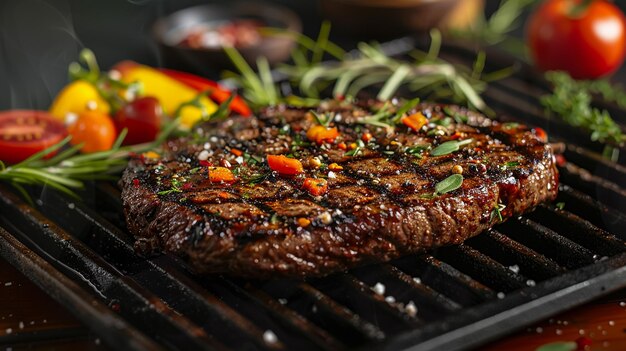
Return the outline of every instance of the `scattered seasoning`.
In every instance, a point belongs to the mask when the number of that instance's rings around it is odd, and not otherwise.
[[[270,223],[272,224],[276,224],[280,222],[280,220],[277,213],[274,213],[270,218]]]
[[[565,202],[559,202],[555,205],[559,210],[563,210],[565,206]]]
[[[420,155],[424,151],[428,150],[431,146],[431,145],[432,144],[428,143],[426,144],[416,145],[404,148],[405,153],[412,155]]]
[[[171,181],[171,188],[167,190],[161,191],[156,194],[161,195],[165,195],[178,192],[182,192],[182,191],[180,187],[183,183],[180,182],[177,178],[173,178]]]
[[[326,225],[331,224],[333,220],[331,215],[328,211],[321,213],[318,217],[321,221],[322,223]]]
[[[455,190],[461,187],[464,179],[462,175],[458,174],[454,174],[439,182],[435,186],[435,191],[434,196],[441,195]]]
[[[515,122],[508,122],[503,124],[503,128],[507,130],[518,128],[520,124]]]
[[[326,193],[328,189],[328,184],[326,180],[319,178],[318,179],[314,178],[306,178],[303,184],[303,188],[307,190],[310,194],[314,196],[318,196],[322,195]]]
[[[263,340],[268,344],[275,344],[278,340],[277,336],[276,335],[273,331],[269,330],[266,330],[263,335]]]
[[[329,127],[330,123],[334,120],[334,112],[327,112],[320,114],[319,114],[313,110],[308,110],[315,119],[318,124],[324,127]]]
[[[454,119],[456,123],[461,124],[466,124],[468,121],[468,117],[452,110],[452,109],[447,106],[443,108],[444,113],[445,113],[450,117]]]
[[[214,182],[223,182],[230,183],[236,181],[235,176],[232,171],[227,168],[223,167],[209,167],[208,173],[208,177],[209,181]]]
[[[535,349],[535,351],[574,351],[578,350],[578,346],[576,342],[552,342],[543,345]]]
[[[386,289],[385,285],[379,282],[377,282],[372,289],[374,292],[375,293],[379,295],[384,295],[386,290]]]
[[[229,151],[236,156],[242,156],[243,154],[244,153],[240,150],[235,148],[233,148]]]
[[[514,168],[520,165],[520,162],[516,161],[510,161],[508,162],[507,162],[502,165],[500,165],[500,169],[502,170],[506,170]]]
[[[322,143],[328,142],[332,143],[339,135],[339,130],[335,127],[330,128],[320,125],[310,127],[306,134],[306,135],[309,140],[315,142],[319,145],[324,144]]]
[[[500,212],[506,208],[506,205],[502,204],[503,203],[498,203],[494,208],[491,213],[490,219],[490,223],[494,221],[497,218],[499,222],[502,222],[503,221],[502,212]]]
[[[462,174],[463,172],[463,167],[459,165],[456,165],[452,167],[451,171],[455,174]]]
[[[428,123],[428,119],[420,112],[418,112],[411,115],[404,117],[401,118],[401,122],[406,126],[415,131],[419,131],[422,127]]]
[[[367,143],[371,141],[373,137],[371,133],[367,132],[365,133],[363,133],[361,139],[363,142]]]
[[[462,146],[470,144],[474,140],[470,138],[471,139],[467,139],[459,141],[453,140],[445,142],[441,144],[432,150],[431,151],[431,156],[439,156],[446,155],[459,150]]]
[[[251,185],[258,184],[264,181],[270,177],[271,176],[271,172],[264,172],[266,173],[262,173],[254,174],[246,179],[245,180],[247,184]]]
[[[417,307],[413,301],[410,301],[405,307],[405,313],[412,317],[416,317],[418,311]]]
[[[346,149],[347,151],[347,146],[344,142],[340,142],[337,146],[338,146],[338,148],[345,151]]]
[[[293,158],[289,158],[284,155],[267,155],[267,162],[270,168],[275,171],[282,175],[286,175],[291,176],[303,173],[304,171],[302,164],[299,160]]]
[[[133,178],[133,184],[135,188],[138,188],[140,186],[140,182],[139,179],[135,178],[134,180]]]
[[[331,163],[328,167],[329,170],[332,171],[339,171],[343,170],[343,167],[336,163]]]
[[[298,218],[297,221],[298,225],[303,228],[308,226],[312,223],[311,222],[309,219],[305,218]]]

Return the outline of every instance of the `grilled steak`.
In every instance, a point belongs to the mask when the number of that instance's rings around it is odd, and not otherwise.
[[[395,105],[368,101],[355,104],[327,100],[315,110],[284,106],[268,108],[251,118],[235,117],[206,125],[195,137],[168,141],[157,153],[151,152],[132,159],[121,181],[123,203],[129,230],[136,238],[136,249],[142,253],[168,252],[183,257],[197,273],[221,272],[235,275],[262,278],[281,276],[319,276],[369,262],[379,262],[443,245],[458,244],[509,217],[518,215],[556,197],[558,177],[551,148],[540,133],[518,124],[495,122],[477,113],[452,105],[421,104],[403,114]]]

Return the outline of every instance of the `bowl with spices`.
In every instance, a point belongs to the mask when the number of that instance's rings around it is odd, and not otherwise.
[[[231,60],[224,51],[225,47],[235,48],[248,63],[254,66],[258,57],[265,57],[271,65],[287,60],[295,42],[293,35],[271,35],[267,29],[272,28],[271,32],[282,31],[294,33],[301,33],[301,21],[293,12],[285,8],[260,2],[245,2],[228,5],[200,5],[178,11],[158,20],[153,27],[153,33],[159,47],[165,66],[181,69],[202,75],[215,74],[222,70],[232,68]]]

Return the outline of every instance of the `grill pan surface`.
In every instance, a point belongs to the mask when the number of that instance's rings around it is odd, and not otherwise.
[[[0,254],[94,330],[111,348],[136,349],[219,350],[238,349],[282,350],[291,349],[309,350],[376,349],[452,350],[476,347],[503,334],[626,285],[626,150],[622,149],[617,163],[601,158],[602,145],[591,142],[584,133],[545,117],[537,99],[547,91],[545,83],[524,67],[515,75],[491,84],[484,97],[503,121],[518,121],[546,129],[554,141],[566,143],[558,202],[566,203],[562,211],[553,204],[543,205],[527,215],[511,220],[460,245],[308,281],[254,281],[215,276],[199,278],[189,274],[183,263],[167,255],[145,260],[134,254],[131,238],[126,231],[117,187],[109,183],[90,184],[81,203],[48,189],[30,189],[36,202],[32,207],[6,187],[0,186]],[[448,47],[442,53],[448,60],[467,63],[474,57],[469,49]],[[608,105],[620,124],[626,123],[626,112]],[[492,52],[487,56],[503,65],[511,60]],[[391,51],[407,46],[404,40],[388,45]]]

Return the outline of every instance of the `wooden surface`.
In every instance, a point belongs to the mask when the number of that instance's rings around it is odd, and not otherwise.
[[[101,345],[98,338],[79,322],[67,311],[48,296],[2,258],[0,258],[0,350],[106,350],[105,345]],[[574,341],[582,336],[590,338],[593,342],[589,350],[620,351],[626,350],[626,290],[625,290],[556,316],[511,335],[481,349],[491,351],[519,351],[534,350],[543,344],[561,341]]]

